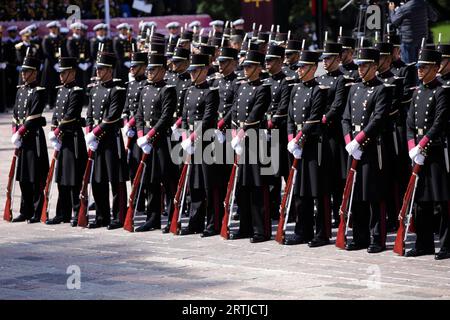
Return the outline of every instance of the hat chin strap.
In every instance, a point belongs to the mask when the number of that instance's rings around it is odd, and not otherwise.
[[[308,74],[310,74],[308,73],[312,70],[312,66],[309,66],[307,71],[301,76],[299,76],[299,80],[301,80]]]
[[[440,73],[448,66],[449,62],[449,61],[448,59],[444,66],[439,69],[438,72],[439,73]],[[449,73],[448,71],[447,73]]]

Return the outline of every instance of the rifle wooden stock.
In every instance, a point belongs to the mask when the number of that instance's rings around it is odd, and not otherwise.
[[[287,182],[285,188],[282,200],[280,207],[280,215],[276,234],[275,239],[278,243],[283,244],[285,237],[285,231],[284,226],[286,219],[286,208],[289,198],[289,196],[293,187],[294,174],[295,174],[298,162],[298,159],[294,159],[294,161],[290,170]]]
[[[356,159],[352,159],[351,167],[347,176],[343,194],[343,198],[339,212],[340,214],[340,222],[336,238],[336,246],[344,250],[346,243],[346,220],[350,218],[347,216],[349,204],[349,199],[352,192],[354,175],[355,175],[358,162]]]
[[[238,166],[238,156],[236,156],[231,173],[229,181],[227,187],[227,191],[226,196],[224,202],[224,215],[222,221],[221,231],[220,234],[223,238],[228,240],[230,234],[229,225],[230,214],[232,209],[230,206],[230,199],[232,196],[233,191],[235,183],[237,166]]]
[[[14,150],[14,154],[12,159],[9,173],[8,178],[8,182],[6,190],[6,200],[3,218],[6,221],[11,222],[13,218],[12,207],[12,191],[16,174],[17,160],[20,154],[20,150],[21,149],[17,148]]]
[[[180,209],[181,202],[180,204],[180,199],[182,195],[185,183],[185,181],[187,177],[187,171],[189,164],[190,163],[185,163],[182,170],[178,184],[177,192],[176,193],[174,200],[174,211],[171,222],[170,228],[170,232],[174,234],[179,234],[180,228],[181,230],[181,226],[178,222],[181,208]]]
[[[58,150],[55,150],[52,158],[50,167],[48,173],[45,187],[44,192],[44,200],[41,215],[41,222],[44,223],[47,221],[48,217],[48,212],[49,198],[50,190],[53,180],[54,173],[56,162],[59,152]]]
[[[88,186],[90,181],[91,173],[93,169],[93,161],[94,152],[91,150],[89,150],[88,155],[88,159],[85,171],[83,178],[81,190],[80,195],[80,207],[78,215],[78,226],[82,227],[86,227],[88,224]]]
[[[135,203],[135,198],[137,190],[139,190],[141,184],[141,180],[143,173],[146,161],[149,155],[144,153],[142,156],[141,161],[136,172],[133,182],[132,190],[130,194],[128,208],[124,224],[124,229],[130,232],[134,232],[134,214],[135,208],[137,204],[137,200]]]
[[[408,207],[413,205],[413,196],[415,192],[416,182],[418,178],[418,174],[422,166],[415,164],[412,171],[411,177],[410,177],[406,192],[404,196],[402,206],[398,217],[399,221],[399,226],[396,237],[393,250],[396,253],[403,256],[405,252],[405,237],[407,233],[407,229],[405,220],[408,209]],[[412,225],[412,216],[410,220],[410,225]]]

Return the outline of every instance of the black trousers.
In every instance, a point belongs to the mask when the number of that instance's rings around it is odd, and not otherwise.
[[[271,219],[278,219],[279,217],[279,210],[281,202],[281,186],[282,184],[281,177],[274,177],[272,183],[269,188],[270,206]]]
[[[370,244],[377,244],[385,247],[386,237],[386,211],[384,202],[380,204],[379,202],[359,201],[353,201],[351,209],[351,220],[353,228],[353,241],[362,246],[367,246]]]
[[[213,187],[209,189],[199,188],[194,188],[190,185],[189,191],[191,203],[190,204],[189,224],[188,226],[189,230],[196,232],[201,232],[206,231],[219,233],[220,229],[221,217],[219,209],[219,193],[217,187]],[[205,224],[205,216],[206,218],[206,227]]]
[[[92,191],[93,195],[96,205],[96,221],[106,223],[104,224],[110,223],[111,219],[110,215],[111,213],[109,198],[109,183],[100,183],[92,182]],[[111,183],[111,187],[113,199],[113,204],[112,211],[114,220],[123,223],[127,209],[126,208],[127,195],[126,194],[126,186],[125,182],[120,182],[116,183]]]
[[[294,204],[296,216],[295,234],[301,237],[304,241],[309,241],[315,238],[327,240],[331,238],[331,214],[330,201],[328,196],[324,196],[320,198],[306,197],[297,196],[293,196],[291,207]],[[314,213],[314,204],[316,204],[317,211],[316,216]],[[315,228],[315,237],[314,234],[314,226]]]
[[[434,225],[433,221],[434,211],[434,207],[435,203],[430,201],[425,202],[416,202],[415,207],[414,223],[414,227],[416,232],[416,237],[415,248],[419,250],[434,250]]]
[[[19,182],[20,187],[21,191],[21,197],[20,214],[25,216],[27,219],[31,219],[32,217],[36,218],[40,218],[42,211],[44,196],[43,194],[44,184],[43,182],[36,183],[24,182]]]
[[[331,205],[332,211],[332,215],[335,222],[339,222],[340,220],[339,210],[342,202],[343,193],[345,185],[346,180],[344,179],[337,179],[334,181],[335,187],[332,189],[335,189],[331,192],[332,200],[332,207]]]
[[[152,226],[157,227],[161,227],[161,214],[164,209],[164,203],[161,192],[162,188],[161,184],[157,183],[153,183],[145,185],[145,194],[141,194],[140,199],[147,199],[147,203],[146,210],[147,217],[146,221],[152,221]],[[163,183],[164,191],[168,201],[167,204],[167,209],[170,213],[173,209],[173,200],[176,192],[175,187],[173,183],[167,182]]]
[[[73,211],[73,219],[76,220],[78,219],[78,214],[80,207],[80,201],[79,197],[81,188],[81,185],[73,186],[68,186],[58,185],[58,193],[59,193],[57,202],[56,211],[56,216],[61,218],[66,221],[70,220],[72,216]]]
[[[237,203],[239,208],[240,218],[239,233],[245,236],[262,235],[260,236],[271,237],[271,227],[270,210],[269,191],[267,186],[259,187],[241,186],[237,191]]]

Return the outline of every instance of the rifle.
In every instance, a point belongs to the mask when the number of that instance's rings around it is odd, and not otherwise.
[[[89,150],[88,155],[88,159],[85,171],[83,178],[81,190],[80,195],[80,207],[78,217],[78,226],[85,227],[88,225],[88,211],[89,199],[88,186],[92,181],[94,161],[93,156],[94,158],[94,152],[91,150]]]
[[[8,178],[8,182],[6,192],[6,200],[3,218],[6,221],[11,222],[13,218],[13,214],[12,212],[14,195],[16,178],[17,174],[17,160],[21,152],[19,148],[16,148],[12,159]]]
[[[280,207],[280,216],[276,233],[275,240],[282,245],[285,238],[285,232],[289,218],[289,214],[293,193],[296,177],[298,159],[294,159],[286,184],[282,200]]]
[[[401,209],[398,218],[400,222],[395,241],[393,251],[398,254],[403,256],[405,253],[405,243],[408,235],[408,231],[411,231],[410,228],[412,225],[412,211],[414,198],[419,178],[418,174],[422,166],[415,164],[413,168],[412,172],[403,201]],[[408,215],[406,216],[406,214],[409,205]],[[405,216],[407,221],[405,223]]]
[[[134,232],[134,218],[139,200],[143,183],[143,180],[146,167],[146,161],[149,155],[144,153],[142,156],[141,161],[139,165],[133,182],[132,189],[129,199],[129,203],[124,224],[124,229],[130,232]],[[136,193],[136,190],[138,191],[135,203],[134,201]]]
[[[239,156],[236,156],[233,166],[229,181],[228,183],[226,196],[224,202],[224,213],[220,235],[228,241],[230,233],[231,217],[231,212],[233,209],[235,198],[237,179],[239,168],[238,166]]]
[[[181,212],[183,208],[187,186],[189,178],[190,170],[191,166],[189,163],[191,158],[188,158],[188,161],[184,164],[178,184],[177,191],[174,200],[174,211],[171,222],[170,232],[174,234],[179,234],[181,227]],[[181,202],[180,200],[181,197]]]
[[[356,179],[356,168],[359,161],[355,159],[352,159],[351,167],[347,176],[343,194],[343,198],[341,206],[339,211],[340,217],[340,222],[336,239],[336,246],[339,248],[344,249],[346,244],[347,239],[346,238],[349,227],[351,215],[351,209],[353,197],[354,186]]]
[[[47,221],[48,217],[49,210],[48,210],[50,199],[51,191],[54,181],[54,174],[56,162],[59,152],[58,150],[55,150],[52,159],[48,174],[44,191],[44,201],[41,213],[41,222],[44,223]]]

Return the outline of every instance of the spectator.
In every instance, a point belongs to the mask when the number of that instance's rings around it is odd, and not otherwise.
[[[417,61],[418,54],[421,44],[422,38],[427,38],[428,34],[428,20],[436,21],[437,17],[435,13],[424,0],[408,0],[405,4],[398,7],[392,2],[389,3],[390,19],[392,24],[400,29],[401,41],[401,49],[402,59],[405,63],[409,63]]]

